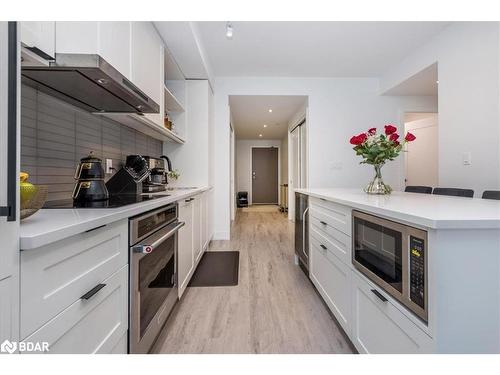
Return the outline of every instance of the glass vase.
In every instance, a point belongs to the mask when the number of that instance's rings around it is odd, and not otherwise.
[[[368,184],[364,190],[367,194],[384,195],[392,193],[392,188],[388,185],[384,183],[381,173],[381,169],[384,164],[375,164],[374,167],[375,171],[375,175],[372,181]]]

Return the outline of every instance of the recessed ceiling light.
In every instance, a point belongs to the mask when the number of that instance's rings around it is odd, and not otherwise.
[[[271,113],[274,111],[271,109],[268,110],[270,114]]]
[[[231,23],[232,22],[227,22],[226,25],[226,38],[228,39],[232,39],[233,37],[233,27]]]
[[[264,135],[260,134],[259,133],[259,137],[262,137]]]
[[[437,79],[436,84],[439,84],[439,80],[438,81]]]
[[[266,128],[267,128],[267,124],[264,124],[263,127]]]

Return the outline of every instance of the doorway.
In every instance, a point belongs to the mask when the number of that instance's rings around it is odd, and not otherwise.
[[[439,186],[438,175],[438,113],[405,113],[405,132],[412,132],[416,137],[418,142],[407,143],[405,157],[405,186],[430,186],[432,187]]]
[[[278,148],[274,147],[252,147],[252,200],[253,204],[278,204],[278,199],[279,193],[278,189],[279,183],[279,155]]]

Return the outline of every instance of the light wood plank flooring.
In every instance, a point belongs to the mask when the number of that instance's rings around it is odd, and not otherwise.
[[[304,273],[294,263],[293,236],[293,225],[280,212],[246,212],[239,210],[231,231],[231,241],[212,241],[210,251],[233,250],[240,252],[240,264],[239,285],[232,287],[200,288],[189,288],[172,313],[156,346],[155,352],[166,353],[351,353],[352,349]]]

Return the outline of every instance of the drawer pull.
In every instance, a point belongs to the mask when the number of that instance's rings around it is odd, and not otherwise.
[[[320,246],[323,250],[327,250],[327,247],[325,245],[321,244]]]
[[[100,229],[104,227],[106,227],[106,225],[102,225],[97,227],[84,231],[86,232],[84,233],[87,233]]]
[[[379,291],[375,289],[371,289],[371,292],[375,294],[382,302],[386,302],[388,301],[387,298],[384,297]]]
[[[325,222],[323,221],[322,221],[320,221],[321,224],[325,226],[329,225]]]
[[[80,299],[88,300],[94,296],[96,294],[103,288],[107,285],[105,284],[99,284],[93,288],[82,296],[81,295]]]

